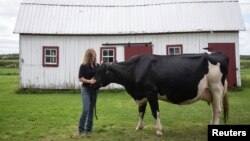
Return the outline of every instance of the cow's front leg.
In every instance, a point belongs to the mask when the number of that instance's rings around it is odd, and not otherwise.
[[[157,113],[156,126],[157,131],[156,132],[157,135],[162,136],[163,133],[162,132],[163,129],[162,126],[160,119],[160,112],[158,111]]]
[[[163,132],[163,130],[160,119],[159,105],[158,102],[157,94],[155,93],[151,93],[147,95],[148,97],[148,101],[150,105],[152,114],[156,121],[156,133],[158,136],[162,136],[163,134],[162,130]]]
[[[147,104],[147,102],[141,105],[139,105],[138,110],[139,115],[139,119],[138,123],[136,127],[136,131],[139,130],[143,129],[144,128],[143,121],[144,115],[146,110]]]

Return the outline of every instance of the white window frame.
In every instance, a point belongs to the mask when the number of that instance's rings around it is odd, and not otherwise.
[[[167,45],[166,49],[167,47],[167,55],[178,55],[183,54],[182,49],[182,45]],[[169,50],[174,49],[174,51],[172,54],[171,51]],[[176,51],[178,48],[179,52]]]
[[[109,60],[111,60],[109,58],[114,58],[113,59],[113,61],[111,62],[115,62],[116,60],[116,47],[102,47],[101,50],[101,54],[100,58],[101,56],[100,61],[103,62],[104,62],[104,58],[108,58],[107,60],[109,61],[105,61],[107,62],[110,62],[111,63]],[[104,55],[104,51],[107,51],[108,54],[106,55]],[[112,52],[113,50],[113,54],[111,55],[109,54],[111,50]]]
[[[51,46],[43,46],[43,66],[46,67],[58,67],[59,61],[59,47]],[[48,54],[46,54],[48,50],[49,51],[51,52]],[[48,57],[50,61],[47,61]],[[55,52],[55,54],[51,54],[54,52]]]

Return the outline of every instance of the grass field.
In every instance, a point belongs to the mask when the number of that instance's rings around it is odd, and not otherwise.
[[[3,75],[18,75],[19,74],[19,70],[18,69],[8,68],[4,67],[0,67],[0,76]]]
[[[203,141],[207,140],[207,126],[211,117],[211,109],[206,103],[201,101],[190,105],[179,106],[163,102],[160,102],[161,119],[164,130],[164,135],[160,137],[155,136],[155,123],[148,106],[145,117],[145,127],[143,131],[135,132],[135,128],[138,119],[137,115],[137,106],[130,96],[123,91],[118,91],[114,93],[102,91],[98,94],[97,109],[98,120],[94,120],[94,132],[91,137],[77,138],[73,135],[77,133],[77,126],[81,110],[81,99],[80,94],[64,93],[59,92],[38,94],[17,94],[19,75],[0,75],[0,140],[7,141],[70,141],[84,140],[103,141],[129,141],[133,140],[142,141],[166,140],[171,141]],[[250,124],[250,69],[245,67],[242,71],[242,82],[244,87],[238,91],[229,91],[230,108],[229,119],[229,124]],[[3,70],[0,67],[0,72]]]

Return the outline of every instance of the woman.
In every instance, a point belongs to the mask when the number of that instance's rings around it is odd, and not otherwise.
[[[84,59],[83,62],[80,67],[79,74],[79,81],[82,82],[81,92],[83,105],[82,113],[80,117],[79,125],[78,127],[80,136],[81,135],[90,134],[92,133],[93,125],[93,114],[96,103],[96,100],[98,91],[94,86],[94,85],[96,82],[95,78],[94,77],[96,73],[97,65],[98,65],[96,61],[96,53],[94,49],[88,49],[85,53]]]

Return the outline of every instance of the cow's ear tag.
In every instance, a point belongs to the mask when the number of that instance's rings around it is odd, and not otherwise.
[[[106,71],[107,76],[109,73],[109,71]]]

